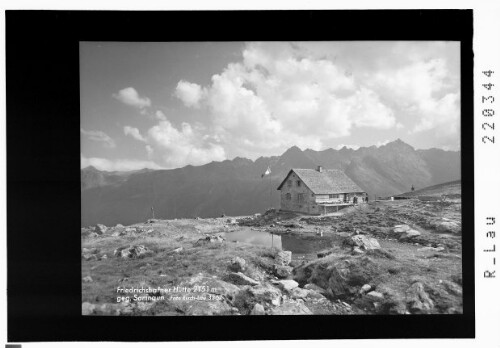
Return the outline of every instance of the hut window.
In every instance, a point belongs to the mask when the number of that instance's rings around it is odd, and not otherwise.
[[[299,193],[297,197],[298,198],[298,202],[303,202],[304,200],[304,195],[303,193]]]
[[[339,198],[339,195],[337,194],[330,194],[329,197],[329,199],[335,199]]]
[[[297,186],[300,187],[301,186],[301,182],[299,179],[297,182]]]
[[[291,194],[289,193],[287,193],[285,197],[286,197],[286,200],[291,200]]]

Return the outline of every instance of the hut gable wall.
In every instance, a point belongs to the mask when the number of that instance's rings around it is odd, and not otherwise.
[[[295,173],[291,171],[281,188],[281,209],[284,210],[301,212],[311,214],[318,214],[319,212],[315,197],[313,193]]]

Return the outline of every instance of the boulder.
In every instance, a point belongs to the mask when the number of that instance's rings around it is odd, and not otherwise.
[[[97,224],[94,229],[94,232],[98,234],[99,235],[100,235],[106,232],[108,228],[105,225],[101,224]]]
[[[292,280],[281,280],[274,282],[280,289],[285,291],[290,292],[299,285],[296,281]]]
[[[411,313],[416,314],[430,314],[434,307],[434,303],[424,289],[424,285],[420,282],[415,282],[407,289],[406,294],[406,302]]]
[[[275,306],[279,306],[281,299],[281,292],[277,289],[271,286],[267,285],[264,286],[261,285],[254,287],[248,289],[249,294],[253,296],[257,302],[262,303],[268,303]]]
[[[279,251],[275,256],[275,260],[276,264],[284,266],[288,266],[291,261],[292,253],[291,251]]]
[[[154,253],[153,251],[143,245],[137,245],[135,246],[125,247],[119,248],[114,250],[114,255],[117,257],[135,259],[150,256]]]
[[[352,250],[352,255],[360,255],[364,254],[364,251],[362,250],[358,247],[354,247]]]
[[[265,307],[272,306],[276,306],[280,305],[281,301],[281,293],[278,289],[268,284],[251,287],[249,286],[237,293],[233,302],[233,305],[237,307],[241,313],[246,315],[251,313],[255,306],[255,304],[260,304]]]
[[[112,233],[113,238],[114,237],[118,237],[126,234],[126,232],[122,230],[120,231],[116,231]]]
[[[366,293],[370,291],[372,287],[368,284],[364,284],[366,285],[363,285],[359,291],[360,294],[362,294]]]
[[[82,254],[96,254],[100,251],[96,248],[83,248],[82,250]]]
[[[296,287],[291,291],[290,296],[295,299],[303,299],[307,298],[309,294],[312,291],[298,287]]]
[[[220,243],[224,242],[225,239],[219,235],[208,235],[204,238],[202,238],[200,239],[194,243],[195,246],[199,246],[207,244],[216,243]]]
[[[94,254],[86,254],[82,255],[82,256],[85,261],[97,261],[98,259],[98,257]]]
[[[362,250],[371,250],[380,249],[380,246],[377,240],[374,238],[369,237],[365,235],[355,235],[350,237],[344,241],[344,244],[351,246],[354,248],[357,247]]]
[[[308,292],[306,298],[318,301],[326,300],[326,299],[325,295],[320,293],[320,292],[313,290],[305,290]]]
[[[368,292],[366,295],[367,298],[372,300],[375,301],[380,301],[384,299],[384,295],[382,293],[375,291],[370,291],[372,292]]]
[[[404,224],[401,225],[398,225],[394,226],[393,232],[396,233],[403,233],[411,229],[410,228],[408,225]]]
[[[235,273],[233,272],[227,275],[225,280],[234,284],[239,285],[248,285],[253,286],[261,284],[257,281],[247,276],[240,272]]]
[[[305,306],[303,302],[299,301],[300,302],[286,302],[281,305],[281,306],[271,309],[270,314],[273,315],[311,315],[313,314],[309,308]]]
[[[292,274],[293,268],[289,266],[274,265],[273,268],[273,274],[277,277],[281,279],[285,279],[289,277]]]
[[[422,234],[416,230],[411,229],[405,232],[405,237],[410,238],[414,237],[419,236]]]
[[[93,280],[91,276],[87,276],[82,279],[84,283],[85,282],[86,283],[93,282]]]
[[[91,315],[95,313],[96,306],[95,305],[88,302],[84,302],[83,304],[82,302],[82,315]]]
[[[230,262],[229,269],[234,272],[240,272],[245,271],[246,267],[246,261],[242,258],[238,257],[234,257]]]
[[[327,291],[328,297],[335,299],[345,299],[355,295],[364,284],[370,284],[375,278],[379,277],[382,271],[378,263],[373,261],[370,257],[365,256],[357,257],[353,257],[348,260],[338,260],[333,257],[329,256],[327,257],[315,260],[294,269],[294,279],[301,284],[313,283]]]
[[[443,218],[443,221],[435,224],[437,229],[439,232],[456,233],[461,233],[461,227],[462,229],[460,222],[453,221],[449,220],[444,220]]]
[[[256,303],[251,312],[250,315],[266,315],[264,307],[261,304],[257,303]]]
[[[442,283],[448,293],[458,296],[462,296],[463,295],[463,291],[461,286],[453,282],[447,280],[443,280]]]

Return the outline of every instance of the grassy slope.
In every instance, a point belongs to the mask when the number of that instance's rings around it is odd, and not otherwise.
[[[403,296],[406,289],[416,278],[423,282],[436,303],[438,312],[443,312],[450,307],[461,310],[461,296],[450,295],[442,285],[442,280],[461,284],[461,235],[447,231],[438,234],[433,226],[444,218],[452,221],[460,219],[459,205],[440,202],[424,203],[414,199],[390,202],[374,202],[347,210],[340,216],[302,218],[289,214],[285,216],[279,214],[268,220],[261,220],[254,229],[282,233],[285,229],[274,222],[278,220],[303,226],[299,228],[292,228],[294,235],[306,242],[317,239],[326,239],[335,253],[319,261],[314,253],[300,257],[293,255],[296,265],[308,262],[326,262],[327,266],[347,261],[363,270],[358,283],[350,285],[355,293],[365,281],[381,289],[388,288]],[[242,243],[227,242],[220,244],[198,246],[194,243],[206,234],[225,232],[249,227],[229,225],[222,219],[182,219],[161,221],[151,224],[136,224],[148,232],[119,237],[110,236],[115,228],[98,237],[82,239],[82,248],[99,248],[99,255],[107,254],[108,258],[97,261],[82,261],[82,277],[91,275],[93,282],[83,282],[82,301],[96,303],[116,303],[116,286],[139,287],[143,285],[168,287],[175,286],[200,273],[206,276],[224,278],[229,262],[235,256],[243,257],[250,266],[246,272],[248,276],[263,282],[269,282],[269,277],[259,265],[271,252],[269,248]],[[341,246],[346,234],[357,231],[377,237],[384,251],[392,257],[388,258],[381,254],[351,255],[350,250]],[[123,259],[113,257],[113,252],[117,247],[143,244],[154,251],[154,255],[141,259]],[[393,226],[404,222],[422,233],[413,241],[400,242],[391,233]],[[367,305],[355,297],[345,299],[362,313],[371,313]],[[424,246],[444,246],[447,251],[439,253],[419,251]],[[161,311],[173,312],[168,303],[161,303],[153,315]],[[323,231],[323,237],[318,237],[313,233],[319,230]],[[184,247],[180,253],[171,252],[178,247]],[[315,313],[320,314],[323,307],[315,309]],[[335,314],[334,308],[324,314]]]
[[[461,180],[453,181],[431,186],[416,190],[403,193],[397,196],[415,197],[418,196],[437,196],[456,195],[461,194]]]

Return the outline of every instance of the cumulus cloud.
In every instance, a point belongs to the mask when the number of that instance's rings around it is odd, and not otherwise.
[[[147,153],[148,159],[151,159],[153,155],[154,151],[152,147],[150,145],[146,145],[146,148],[145,146]]]
[[[117,147],[115,142],[110,136],[105,133],[101,131],[92,130],[88,131],[81,128],[80,132],[90,140],[103,143],[104,146],[108,148],[113,148]]]
[[[187,164],[200,165],[208,163],[212,161],[220,161],[226,159],[225,151],[223,147],[212,142],[207,142],[202,135],[203,128],[193,128],[188,122],[183,122],[180,128],[175,127],[170,121],[166,119],[149,129],[148,134],[161,155],[163,162],[167,168],[179,167]]]
[[[459,85],[451,72],[446,60],[442,58],[436,58],[423,61],[417,61],[390,72],[384,70],[379,71],[369,82],[370,86],[388,97],[392,96],[392,102],[399,109],[405,112],[413,120],[413,125],[410,129],[410,134],[431,130],[441,136],[453,137],[458,139],[460,116],[460,104]]]
[[[153,169],[161,169],[163,168],[154,162],[150,161],[124,159],[108,160],[110,159],[91,157],[93,158],[88,158],[81,155],[81,168],[92,166],[100,170],[107,171],[126,171],[137,170],[146,168]]]
[[[197,84],[188,82],[182,80],[178,82],[174,95],[182,101],[185,106],[198,108],[200,100],[203,98],[205,92],[202,87]]]
[[[344,137],[350,135],[353,128],[360,127],[368,127],[378,129],[392,129],[397,123],[393,110],[383,102],[375,91],[363,85],[331,60],[309,56],[305,57],[303,51],[295,45],[286,43],[251,43],[243,50],[243,61],[229,64],[221,73],[212,76],[211,84],[204,87],[182,80],[177,85],[176,96],[182,100],[186,106],[203,107],[209,111],[214,132],[220,136],[222,142],[238,149],[240,154],[256,157],[261,155],[278,153],[291,145],[303,146],[307,148],[318,149],[323,147],[325,139]],[[190,93],[179,94],[179,87]],[[186,98],[185,94],[189,95],[191,99]]]
[[[146,140],[140,133],[138,129],[133,127],[127,126],[125,126],[124,129],[124,134],[132,136],[133,138],[139,141],[145,142]]]
[[[132,87],[128,87],[121,90],[117,93],[111,95],[116,99],[127,105],[133,106],[140,109],[144,109],[147,107],[151,106],[151,100],[148,98],[139,96],[138,92]]]

